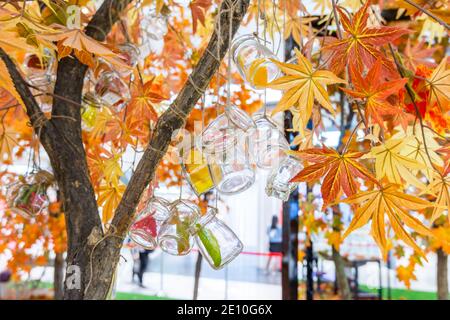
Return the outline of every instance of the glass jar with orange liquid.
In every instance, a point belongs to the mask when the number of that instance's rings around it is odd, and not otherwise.
[[[281,71],[279,69],[270,59],[276,59],[276,56],[267,47],[260,43],[259,39],[254,34],[248,34],[239,37],[234,40],[232,44],[231,51],[233,61],[242,77],[249,85],[255,89],[263,89],[266,85],[279,77]]]

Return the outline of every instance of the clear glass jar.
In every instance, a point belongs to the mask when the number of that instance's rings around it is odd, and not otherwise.
[[[243,79],[251,86],[255,89],[262,89],[270,82],[278,78],[280,74],[280,69],[269,59],[276,59],[276,56],[267,47],[260,43],[259,39],[254,34],[247,34],[239,37],[234,40],[231,47],[231,52],[233,61]]]
[[[47,189],[54,183],[54,178],[52,174],[44,170],[40,170],[26,177],[21,176],[19,180],[9,186],[7,192],[7,202],[12,212],[19,214],[25,217],[33,217],[47,208],[49,204],[49,199],[47,193]]]
[[[208,154],[220,153],[221,151],[232,147],[252,129],[256,127],[255,123],[248,114],[239,108],[233,105],[226,108],[224,113],[220,115],[215,119],[203,130],[201,138],[198,140],[199,144],[198,148]]]
[[[250,152],[257,166],[262,169],[271,169],[279,165],[286,157],[285,150],[289,150],[289,144],[283,133],[272,119],[263,113],[257,113],[252,117],[256,124],[256,128],[250,135],[249,144]]]
[[[202,255],[213,269],[220,269],[229,263],[243,251],[243,244],[233,231],[222,221],[216,217],[217,209],[209,207],[207,213],[199,219],[195,226],[195,241]]]
[[[265,191],[268,196],[275,197],[284,201],[288,201],[290,193],[298,186],[299,182],[289,182],[303,167],[302,163],[297,159],[291,156],[287,156],[280,164],[278,167],[274,168],[270,174],[267,180]]]
[[[130,99],[130,91],[126,83],[123,81],[118,73],[112,71],[102,72],[101,74],[96,82],[94,89],[94,93],[87,93],[84,98],[85,102],[92,105],[97,106],[107,106],[119,111],[123,108]]]
[[[133,70],[137,65],[139,61],[140,56],[140,52],[138,48],[134,44],[127,42],[118,46],[119,52],[120,52],[120,56],[124,59],[125,64],[126,64],[131,68],[129,69],[124,69],[118,70],[121,76],[127,76],[133,72]]]
[[[149,39],[157,41],[162,39],[168,31],[167,16],[160,14],[156,14],[155,12],[151,12],[151,13],[143,16],[141,21],[142,27],[141,29],[144,37],[143,41],[147,41]]]
[[[143,209],[139,212],[130,229],[129,234],[130,239],[137,244],[146,249],[151,250],[155,249],[157,245],[157,238],[162,225],[166,219],[170,216],[170,202],[160,197],[151,197]]]
[[[188,156],[183,157],[182,166],[181,164],[183,173],[191,188],[195,193],[198,196],[209,191],[215,187],[214,182],[210,171],[214,171],[217,178],[220,179],[220,168],[215,164],[208,165],[206,158],[203,153],[194,146],[192,146],[188,152]]]
[[[255,180],[255,172],[249,161],[247,146],[244,144],[235,144],[233,147],[224,149],[219,152],[207,155],[207,159],[209,164],[210,172],[217,190],[221,193],[228,195],[236,194],[244,191],[251,187]]]
[[[45,49],[44,52],[44,56],[40,59],[37,55],[33,54],[27,55],[25,58],[23,66],[27,81],[34,86],[39,87],[46,87],[51,85],[55,82],[56,78],[54,73],[55,65],[55,57],[51,54],[49,50]]]
[[[162,250],[172,255],[182,256],[188,254],[191,250],[193,246],[193,238],[191,234],[192,227],[194,226],[200,216],[200,209],[196,204],[188,200],[180,199],[173,202],[170,206],[170,215],[164,222],[161,227],[158,237],[158,243]]]

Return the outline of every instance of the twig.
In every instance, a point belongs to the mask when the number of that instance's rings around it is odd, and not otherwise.
[[[417,117],[419,120],[420,127],[423,140],[424,148],[431,165],[436,172],[440,175],[442,176],[441,172],[436,168],[429,153],[425,135],[423,119],[419,109],[415,101],[415,97],[413,89],[410,87],[409,83],[406,83],[405,86],[407,92],[413,104]],[[395,64],[399,73],[401,77],[405,77],[405,75],[403,71],[403,67],[401,63],[398,59],[395,53],[393,46],[389,42],[389,48],[393,57]]]
[[[450,30],[450,26],[444,21],[440,18],[438,17],[434,14],[423,7],[420,6],[414,2],[410,0],[403,0],[414,7],[423,13],[427,15],[443,26],[448,30]]]

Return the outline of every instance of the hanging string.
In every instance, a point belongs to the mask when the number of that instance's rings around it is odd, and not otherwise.
[[[263,5],[264,16],[263,25],[263,33],[264,45],[267,45],[267,34],[266,36],[267,29],[266,31],[267,26],[266,9],[266,4],[264,0]],[[264,104],[263,108],[264,116],[265,118],[267,115],[267,89],[268,88],[264,87]]]

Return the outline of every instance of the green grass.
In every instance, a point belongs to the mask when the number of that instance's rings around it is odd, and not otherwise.
[[[172,300],[171,298],[155,296],[146,295],[134,293],[124,292],[117,292],[116,295],[115,300]]]
[[[436,300],[437,297],[435,292],[430,292],[416,291],[404,289],[396,289],[392,288],[391,291],[391,298],[394,300],[406,299],[407,300]],[[373,293],[377,293],[378,289],[369,288],[364,285],[360,285],[360,289],[363,291]],[[383,299],[387,299],[387,289],[383,287]]]

